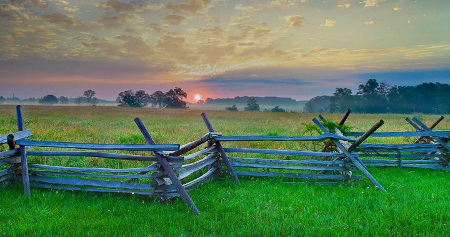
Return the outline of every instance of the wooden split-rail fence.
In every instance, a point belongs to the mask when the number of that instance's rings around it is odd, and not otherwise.
[[[372,132],[371,137],[383,140],[389,140],[405,141],[412,140],[406,138],[414,138],[412,143],[400,143],[396,144],[392,143],[388,144],[384,143],[361,143],[358,148],[352,149],[358,152],[359,157],[365,166],[378,167],[420,168],[449,171],[450,169],[449,163],[450,151],[449,139],[450,135],[450,131],[440,130],[433,130],[445,117],[441,116],[429,127],[418,118],[414,117],[413,119],[407,118],[405,119],[412,127],[415,131],[379,132]],[[365,132],[357,132],[353,131],[346,134],[350,137],[361,137]],[[351,111],[349,109],[339,124],[343,126]],[[322,115],[318,115],[323,121],[327,121]]]
[[[177,144],[156,144],[142,121],[138,117],[134,121],[148,144],[99,144],[28,140],[32,135],[30,130],[24,130],[21,107],[16,106],[18,132],[0,136],[0,144],[8,144],[9,150],[0,153],[0,185],[13,181],[22,182],[25,195],[30,195],[30,188],[43,188],[63,190],[75,190],[94,192],[124,193],[157,197],[161,201],[179,197],[183,199],[195,214],[199,212],[188,192],[213,179],[217,178],[224,173],[228,173],[235,182],[239,184],[239,176],[274,177],[313,180],[318,183],[327,184],[338,182],[355,182],[363,176],[352,174],[357,170],[383,192],[387,190],[369,173],[367,166],[377,164],[364,159],[376,149],[377,154],[383,151],[372,145],[363,143],[369,137],[379,133],[374,132],[383,124],[382,119],[365,133],[352,132],[352,137],[345,136],[337,127],[331,132],[317,118],[312,121],[324,132],[317,136],[300,136],[294,137],[272,136],[223,136],[215,131],[206,115],[201,115],[209,132],[199,139],[181,146]],[[429,128],[415,120],[416,124],[424,130],[416,132],[420,141],[436,141],[440,144],[422,144],[418,142],[417,146],[429,146],[430,150],[419,150],[427,165],[444,165],[448,171],[448,159],[447,140],[441,137],[450,133],[439,131],[431,131],[435,125]],[[270,142],[312,142],[325,141],[325,147],[320,151],[282,150],[278,149],[261,149],[232,146],[228,147],[223,145],[224,144],[255,141]],[[82,157],[93,157],[98,159],[126,161],[127,167],[99,167],[91,164],[83,167]],[[48,164],[44,161],[50,157],[56,157],[56,161],[65,157],[77,158],[81,162],[76,162],[69,166],[65,164]],[[349,110],[340,123],[343,124],[349,115]],[[431,161],[439,158],[439,162],[431,163]],[[408,163],[402,162],[402,166],[407,167]],[[398,155],[399,146],[394,150]],[[320,115],[322,122],[327,121]],[[388,144],[381,149],[388,149]],[[415,165],[410,167],[424,167]]]

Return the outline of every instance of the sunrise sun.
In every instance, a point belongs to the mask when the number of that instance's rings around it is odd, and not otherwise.
[[[202,99],[202,98],[201,94],[198,94],[198,93],[194,95],[195,102],[196,101],[198,101]]]

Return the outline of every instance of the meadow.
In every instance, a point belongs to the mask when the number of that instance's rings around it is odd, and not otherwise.
[[[157,202],[151,198],[129,195],[101,194],[32,189],[30,198],[25,197],[20,185],[0,189],[0,235],[9,236],[31,235],[136,236],[289,236],[368,235],[383,236],[387,235],[402,236],[408,235],[449,236],[450,209],[449,184],[450,173],[446,172],[417,169],[379,168],[369,168],[369,172],[387,189],[387,193],[379,192],[365,177],[356,185],[321,186],[309,183],[288,183],[278,179],[241,178],[241,185],[235,185],[229,177],[224,176],[190,192],[192,198],[201,212],[199,216],[194,216],[180,198],[166,204]],[[44,140],[101,143],[146,143],[133,121],[134,117],[140,117],[157,143],[175,143],[184,144],[199,138],[207,132],[198,110],[153,109],[149,108],[23,106],[24,127],[32,131],[34,140]],[[205,111],[215,130],[226,135],[275,135],[286,136],[315,135],[304,126],[317,114],[254,112]],[[412,131],[411,126],[403,120],[407,116],[417,116],[427,124],[432,124],[438,115],[351,114],[346,124],[356,131],[366,131],[381,118],[386,122],[379,131]],[[2,105],[0,109],[0,134],[7,134],[16,131],[15,106]],[[438,125],[437,130],[450,130],[450,122],[447,118]],[[241,143],[244,147],[267,147],[267,143]],[[304,145],[294,144],[300,148],[320,149],[321,144]],[[329,120],[340,121],[341,114],[324,114]],[[292,145],[275,143],[276,148]],[[411,142],[399,139],[396,143]],[[0,151],[8,148],[3,144]]]

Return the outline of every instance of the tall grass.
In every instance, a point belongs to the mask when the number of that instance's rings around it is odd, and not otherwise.
[[[100,194],[32,189],[30,198],[25,197],[20,185],[0,189],[0,235],[8,236],[25,235],[142,236],[241,236],[356,235],[399,236],[408,235],[449,236],[450,206],[449,187],[449,172],[414,169],[380,168],[368,168],[374,177],[389,191],[382,194],[364,177],[357,186],[320,186],[307,183],[286,183],[279,179],[241,178],[242,185],[236,185],[227,177],[213,181],[189,193],[201,212],[200,216],[194,216],[180,198],[168,203],[159,203],[148,197],[128,195]],[[134,117],[141,117],[157,143],[178,143],[183,144],[196,139],[207,132],[199,111],[103,107],[63,107],[23,106],[25,129],[30,129],[34,135],[32,139],[39,140],[108,143],[145,143],[133,121]],[[207,111],[208,116],[215,130],[226,135],[265,135],[298,136],[306,132],[303,123],[309,123],[315,114]],[[405,115],[359,115],[352,114],[347,123],[354,130],[367,130],[381,118],[385,120],[382,131],[410,131],[414,130],[404,120]],[[0,135],[16,131],[14,106],[0,106]],[[431,115],[418,115],[426,124],[431,124],[439,116]],[[266,143],[238,143],[242,146],[263,147],[271,145]],[[450,128],[450,124],[446,118],[436,129],[444,130]],[[327,114],[327,119],[339,121],[341,115]],[[276,148],[289,145],[276,143]],[[8,149],[4,145],[0,149]]]

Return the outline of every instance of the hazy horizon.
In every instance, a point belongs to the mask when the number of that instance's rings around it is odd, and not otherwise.
[[[114,101],[119,92],[130,89],[136,91],[142,89],[149,93],[159,90],[166,91],[176,86],[186,91],[189,95],[188,102],[195,102],[194,95],[201,94],[202,98],[232,98],[236,96],[267,96],[288,97],[298,100],[308,100],[316,96],[332,94],[337,86],[355,89],[372,77],[378,81],[396,85],[417,85],[423,82],[450,83],[450,30],[448,26],[450,1],[444,0],[417,1],[389,0],[332,0],[328,1],[308,0],[227,1],[217,0],[176,0],[170,1],[118,0],[89,1],[85,0],[0,0],[0,96],[9,97],[14,95],[20,98],[42,97],[48,94],[71,97],[81,96],[84,90],[95,89],[97,98]]]

